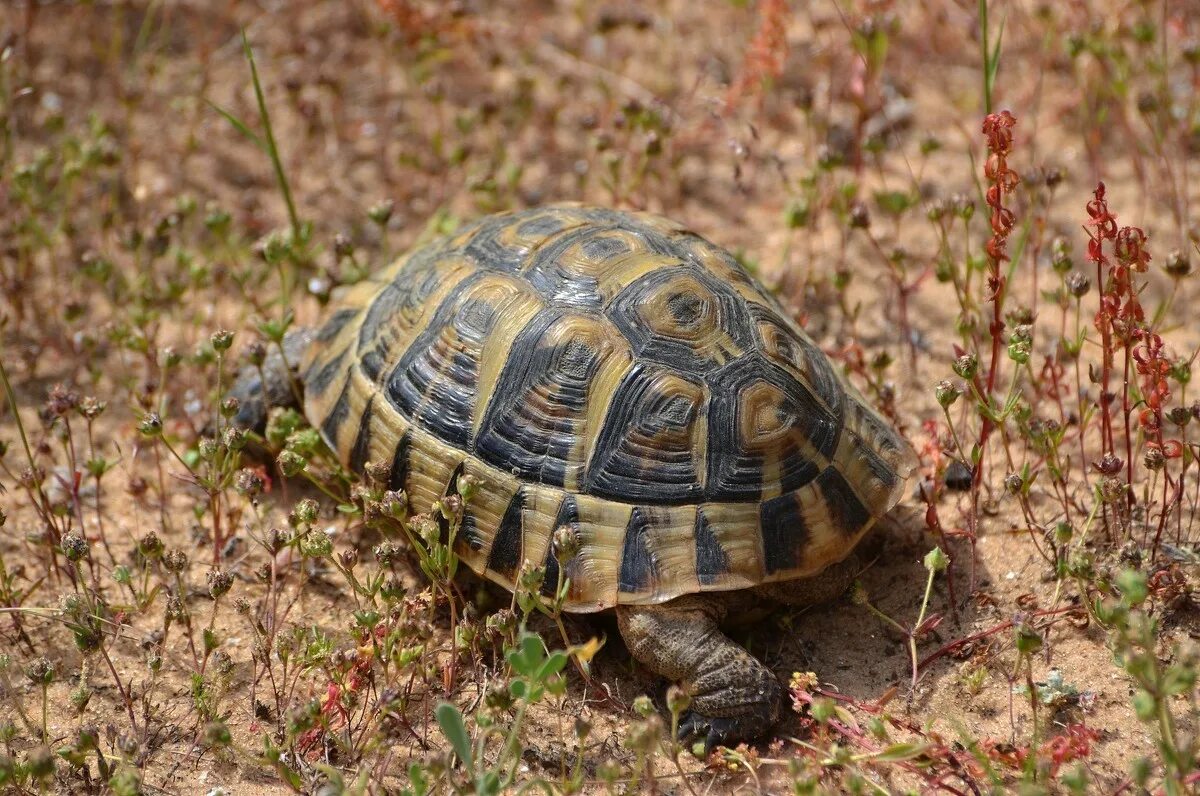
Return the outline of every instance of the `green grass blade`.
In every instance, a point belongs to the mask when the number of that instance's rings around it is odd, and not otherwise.
[[[246,124],[231,112],[226,110],[210,100],[206,98],[205,101],[209,106],[223,117],[239,132],[249,140],[257,147],[264,152],[268,152],[261,138],[254,133]]]
[[[242,34],[243,52],[250,67],[252,81],[263,127],[265,148],[273,164],[278,184],[286,204],[295,244],[301,243],[303,239],[302,226],[297,213],[290,188],[280,157],[256,64],[244,28]]]

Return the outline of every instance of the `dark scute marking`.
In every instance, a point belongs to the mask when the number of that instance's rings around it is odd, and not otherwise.
[[[702,407],[692,404],[685,395],[665,395],[657,389],[655,378],[662,370],[640,362],[630,369],[615,392],[605,420],[601,427],[587,472],[585,491],[605,498],[627,502],[651,502],[657,504],[694,502],[703,495],[693,458],[691,426],[702,421]],[[667,432],[684,433],[681,445],[669,450],[659,435]]]
[[[549,213],[542,213],[529,220],[520,223],[517,232],[523,239],[538,236],[546,237],[559,231],[564,227],[562,220],[556,215]]]
[[[727,553],[720,543],[709,524],[702,508],[697,510],[694,533],[696,553],[696,571],[701,584],[708,585],[717,581],[720,576],[729,572],[729,559]]]
[[[369,381],[377,382],[390,350],[391,335],[380,334],[382,325],[390,318],[395,319],[402,301],[402,294],[394,282],[383,287],[376,296],[368,309],[358,335],[358,345],[360,368]]]
[[[877,454],[860,442],[856,455],[864,458],[871,473],[880,483],[881,488],[889,491],[893,489],[899,481],[899,476],[893,468]]]
[[[610,258],[622,254],[628,253],[630,249],[627,241],[621,238],[612,236],[597,235],[583,243],[583,252],[588,258],[599,260]]]
[[[802,371],[818,397],[836,414],[843,412],[844,390],[827,356],[804,333],[797,333],[787,321],[784,310],[774,300],[770,304],[749,304],[750,311],[756,322],[765,324],[774,330],[779,355]]]
[[[523,487],[518,489],[510,501],[497,529],[487,563],[487,568],[514,580],[521,558],[523,535],[523,525],[522,518],[525,505],[525,492]]]
[[[764,297],[768,295],[750,276],[742,265],[733,254],[702,237],[692,232],[683,232],[678,237],[676,246],[688,260],[704,267],[698,252],[703,251],[723,261],[728,269],[728,274],[723,274],[742,284],[755,287]]]
[[[577,245],[585,246],[587,242],[601,232],[609,232],[611,228],[586,225],[565,233],[536,251],[524,271],[525,277],[539,294],[545,297],[551,304],[572,309],[598,311],[603,304],[595,277],[570,272],[563,268],[560,261],[566,251]]]
[[[408,471],[411,430],[407,428],[398,441],[394,452],[389,481],[389,489],[395,491],[405,490]]]
[[[901,451],[904,445],[894,428],[880,421],[876,415],[864,406],[856,405],[855,410],[860,426],[864,427],[874,439],[874,443],[883,453],[895,453]]]
[[[478,273],[465,280],[443,300],[426,327],[411,344],[389,376],[386,389],[389,400],[401,412],[426,428],[440,439],[465,450],[468,445],[478,381],[479,358],[451,352],[447,361],[442,340],[445,335],[476,346],[481,345],[496,317],[490,305],[480,300],[469,300],[461,305],[458,297],[460,292],[487,275]]]
[[[812,446],[829,459],[836,449],[842,426],[842,415],[833,415],[799,382],[780,367],[754,353],[739,358],[707,378],[712,394],[709,414],[707,498],[711,500],[750,500],[761,495],[763,456],[745,448],[741,436],[739,417],[742,410],[742,389],[763,380],[780,390],[785,400],[783,407]],[[819,467],[805,456],[800,447],[783,440],[779,453],[782,492],[790,492],[812,481],[819,473]]]
[[[360,367],[369,380],[377,382],[387,361],[399,353],[391,350],[396,341],[392,326],[399,322],[400,318],[416,309],[437,286],[440,276],[433,266],[435,259],[433,251],[423,250],[414,254],[393,281],[383,287],[371,303],[358,334],[358,350],[360,354]]]
[[[350,453],[348,464],[350,471],[362,474],[368,459],[372,429],[374,394],[368,400],[359,424],[358,432]]]
[[[685,326],[695,323],[703,309],[702,300],[694,294],[683,292],[677,292],[668,298],[668,308],[677,324]]]
[[[544,567],[544,578],[540,592],[543,596],[550,597],[554,596],[558,587],[558,582],[560,567],[554,548],[553,542],[548,547]],[[566,494],[560,506],[551,533],[565,525],[570,526],[577,535],[580,531],[577,502],[572,495]]]
[[[650,524],[643,508],[635,507],[632,511],[626,530],[620,567],[618,588],[620,592],[627,593],[641,592],[649,589],[657,576],[657,566],[650,549]]]
[[[710,373],[720,366],[717,361],[698,355],[688,342],[659,334],[649,327],[641,314],[642,308],[651,297],[670,282],[688,276],[698,281],[715,300],[721,329],[744,351],[753,348],[754,340],[751,317],[743,299],[707,272],[694,265],[665,266],[649,273],[627,286],[614,297],[606,310],[606,315],[627,339],[638,358],[669,366],[681,372],[694,373]],[[700,307],[698,297],[681,294],[680,312],[687,312],[690,298],[693,312],[698,312]],[[687,325],[680,325],[679,332],[687,331]]]
[[[307,370],[304,377],[305,391],[311,395],[319,395],[325,392],[338,374],[345,368],[349,352],[348,347],[332,358],[317,370],[314,364]]]
[[[809,532],[804,520],[796,493],[788,493],[763,502],[760,508],[760,519],[765,571],[769,575],[781,570],[796,569],[800,563],[799,556],[809,539]]]
[[[511,248],[504,245],[498,238],[502,231],[514,223],[514,216],[503,215],[490,218],[479,224],[473,236],[463,249],[462,253],[475,261],[480,268],[493,271],[514,272],[520,268],[528,256],[528,251],[526,247]],[[539,219],[534,219],[527,223],[536,224]]]
[[[515,338],[474,443],[475,453],[486,462],[526,480],[557,486],[563,486],[568,459],[576,442],[576,433],[585,414],[588,387],[599,362],[599,353],[578,341],[567,341],[557,347],[543,345],[542,340],[547,331],[563,314],[562,310],[550,308],[536,315]],[[536,413],[530,395],[539,386],[549,397],[549,417]]]
[[[349,413],[349,396],[350,382],[348,379],[329,414],[322,423],[321,429],[325,439],[329,442],[330,446],[336,448],[336,441],[338,437],[338,432],[347,420]]]
[[[838,470],[832,466],[825,469],[818,478],[817,482],[827,507],[831,520],[838,529],[848,536],[857,533],[872,519],[871,514],[852,489],[850,485]]]
[[[807,375],[815,392],[831,409],[835,413],[840,415],[843,410],[844,391],[826,355],[813,343],[803,337],[798,337],[794,340],[803,349],[805,362],[808,364]]]
[[[317,333],[315,341],[324,344],[328,343],[338,335],[350,320],[358,315],[359,309],[343,308],[333,313]]]

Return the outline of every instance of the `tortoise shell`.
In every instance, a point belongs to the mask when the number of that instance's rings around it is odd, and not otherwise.
[[[391,462],[390,488],[406,490],[413,511],[428,511],[466,472],[482,484],[467,506],[454,547],[470,568],[511,590],[524,563],[545,566],[545,594],[556,588],[561,568],[551,544],[555,529],[568,524],[578,536],[579,552],[564,566],[570,582],[567,610],[587,613],[620,604],[656,603],[689,593],[728,590],[812,575],[846,556],[871,525],[898,502],[915,461],[910,447],[835,370],[822,352],[731,254],[671,221],[648,214],[559,205],[483,218],[455,235],[424,246],[348,290],[321,328],[302,367],[307,415],[346,465],[359,473],[367,462]]]

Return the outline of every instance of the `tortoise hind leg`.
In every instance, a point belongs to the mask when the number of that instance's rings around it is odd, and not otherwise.
[[[681,737],[704,736],[706,752],[718,744],[730,745],[762,735],[778,719],[783,690],[777,678],[756,658],[721,632],[719,625],[724,618],[725,609],[720,603],[700,595],[689,595],[661,605],[637,606],[618,606],[616,610],[620,631],[632,655],[640,662],[662,676],[681,682],[691,695],[691,705],[679,728]]]

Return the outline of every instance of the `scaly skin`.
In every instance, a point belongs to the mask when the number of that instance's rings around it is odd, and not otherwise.
[[[233,420],[234,425],[262,434],[266,427],[269,410],[274,407],[301,408],[297,403],[297,393],[303,385],[297,374],[298,365],[315,332],[312,328],[302,327],[285,334],[282,346],[286,359],[281,355],[279,346],[270,344],[261,368],[245,365],[240,371],[228,395],[239,400],[239,409]]]
[[[811,578],[763,585],[746,591],[688,595],[660,605],[616,607],[619,629],[632,655],[647,668],[669,679],[681,682],[691,696],[691,706],[680,722],[679,733],[682,738],[704,736],[706,752],[718,744],[727,745],[761,736],[777,721],[784,691],[775,675],[745,649],[721,633],[720,626],[735,623],[761,605],[763,598],[795,606],[815,605],[837,598],[847,589],[860,568],[854,555]]]

